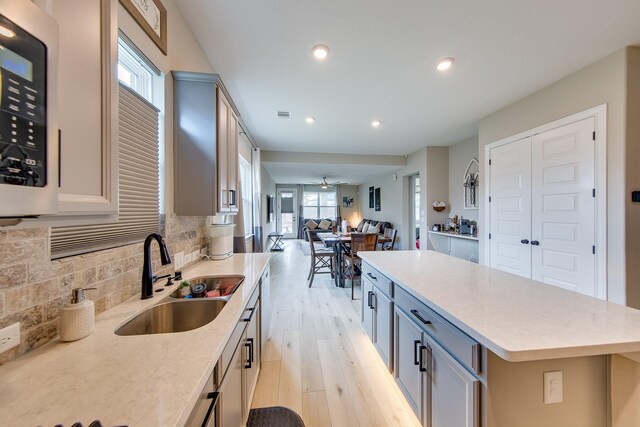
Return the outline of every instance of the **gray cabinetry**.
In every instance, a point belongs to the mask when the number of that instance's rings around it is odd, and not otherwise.
[[[480,347],[478,343],[410,294],[399,285],[393,283],[380,272],[372,268],[365,263],[363,267],[362,290],[363,325],[382,358],[393,371],[394,378],[414,412],[424,427],[479,427],[480,363]]]
[[[363,275],[362,282],[363,297],[362,300],[362,307],[363,323],[368,334],[383,360],[389,369],[391,369],[392,353],[392,318],[393,304],[389,296],[382,291]]]
[[[175,122],[174,149],[174,186],[175,212],[179,215],[201,215],[232,214],[237,212],[237,172],[238,154],[237,145],[238,117],[228,96],[225,91],[219,75],[213,74],[172,71],[174,86],[174,118]],[[194,184],[200,191],[193,192]]]
[[[221,427],[234,427],[243,425],[243,384],[242,380],[243,374],[242,340],[235,345],[235,351],[219,388],[219,419]]]
[[[426,390],[423,385],[424,379],[421,370],[420,356],[422,355],[422,336],[423,332],[407,315],[396,307],[394,310],[394,322],[395,326],[394,333],[394,377],[397,383],[419,420],[423,420],[423,401]]]
[[[218,377],[222,379],[219,387],[217,427],[236,427],[244,425],[247,420],[261,365],[260,330],[261,307],[259,300],[260,292],[258,287],[251,296],[242,316],[236,325],[229,341],[223,351],[218,363]]]
[[[257,291],[256,291],[254,303],[250,302],[247,308],[245,320],[248,320],[247,328],[243,337],[244,346],[243,357],[243,370],[244,368],[243,384],[244,420],[247,419],[251,405],[253,396],[257,382],[261,364],[260,361],[261,354],[260,347],[259,326],[260,318],[260,305],[257,301]]]
[[[425,381],[425,386],[430,388],[423,394],[430,397],[429,407],[430,411],[426,416],[430,419],[423,424],[432,427],[479,427],[478,401],[480,386],[479,380],[472,375],[445,350],[430,338],[426,337],[428,348],[427,376],[431,381]]]

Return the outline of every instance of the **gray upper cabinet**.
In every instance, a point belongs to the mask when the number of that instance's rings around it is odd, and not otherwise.
[[[172,71],[174,86],[174,116],[175,120],[174,153],[174,197],[176,214],[196,216],[237,213],[237,172],[238,154],[237,145],[238,117],[218,75],[212,74]]]

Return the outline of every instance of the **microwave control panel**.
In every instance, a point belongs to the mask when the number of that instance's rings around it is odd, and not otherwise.
[[[38,187],[44,187],[47,183],[47,135],[46,122],[47,48],[42,42],[0,14],[0,185],[16,185]]]

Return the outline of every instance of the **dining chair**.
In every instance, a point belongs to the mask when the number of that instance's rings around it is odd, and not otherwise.
[[[390,240],[389,242],[385,242],[381,244],[381,250],[385,251],[389,251],[394,249],[397,233],[397,229],[390,228],[386,228],[384,231],[384,237]]]
[[[345,277],[351,279],[351,298],[354,299],[354,286],[356,267],[361,268],[362,259],[357,255],[359,251],[375,251],[377,246],[378,234],[376,233],[351,233],[351,248],[350,253],[343,255],[343,270]]]
[[[311,261],[310,269],[307,280],[309,280],[309,287],[311,287],[315,276],[315,274],[330,274],[337,286],[337,275],[335,269],[337,262],[337,253],[331,248],[316,248],[311,237],[311,232],[307,230],[307,234],[309,238]]]

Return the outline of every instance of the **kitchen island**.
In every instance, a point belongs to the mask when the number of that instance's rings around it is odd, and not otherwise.
[[[156,284],[155,289],[165,288],[151,299],[141,300],[139,295],[97,316],[95,333],[79,341],[64,344],[57,339],[44,346],[0,367],[0,424],[8,426],[52,426],[58,424],[69,426],[78,421],[86,425],[97,419],[104,425],[157,426],[184,426],[190,414],[243,313],[269,263],[270,254],[237,254],[221,261],[207,261],[198,263],[182,272],[185,279],[210,275],[244,275],[245,279],[218,316],[211,323],[187,332],[131,336],[116,336],[113,331],[134,315],[159,302],[177,288],[178,283],[166,288],[163,281]]]
[[[640,351],[640,311],[579,294],[431,251],[395,251],[391,252],[362,252],[365,274],[370,267],[373,274],[363,280],[363,290],[372,289],[373,296],[363,295],[364,313],[368,306],[376,311],[384,297],[391,307],[391,329],[384,329],[384,325],[373,328],[391,333],[390,357],[395,363],[389,365],[406,397],[411,392],[399,373],[401,357],[401,326],[409,319],[420,325],[427,343],[417,343],[426,348],[444,349],[452,362],[460,366],[460,378],[468,374],[466,404],[474,406],[467,417],[469,426],[495,427],[530,426],[607,426],[608,420],[609,391],[608,386],[609,355]],[[560,402],[544,404],[544,372],[563,372],[563,383]],[[424,410],[428,403],[416,402],[414,412],[425,423],[436,407]],[[418,311],[405,309],[408,303],[425,308]],[[450,335],[443,336],[450,341],[439,340],[443,331]],[[434,368],[425,362],[425,371]],[[433,391],[425,389],[423,398]],[[442,342],[454,344],[449,349]],[[559,397],[555,389],[552,397]],[[418,368],[423,371],[421,360]]]

